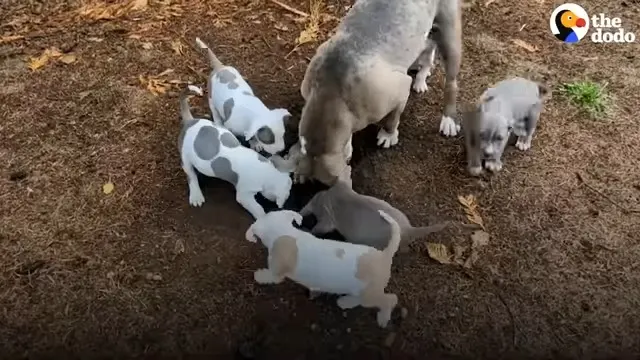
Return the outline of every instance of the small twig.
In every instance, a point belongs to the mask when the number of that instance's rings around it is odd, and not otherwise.
[[[625,213],[640,213],[640,209],[630,209],[621,205],[617,202],[612,199],[585,181],[585,180],[582,175],[578,172],[576,172],[576,175],[579,181],[592,191],[598,194],[620,209]]]
[[[309,14],[306,13],[302,11],[296,9],[279,1],[275,0],[271,0],[271,2],[285,9],[286,10],[303,17],[309,17]]]

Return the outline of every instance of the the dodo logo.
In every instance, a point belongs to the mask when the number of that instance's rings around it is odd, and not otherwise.
[[[593,43],[631,43],[635,41],[636,37],[634,33],[626,30],[622,27],[622,20],[617,17],[610,17],[603,13],[595,14],[590,18],[585,10],[579,5],[572,3],[565,3],[554,10],[551,15],[550,20],[550,29],[556,38],[566,43],[576,43],[585,37],[589,31],[590,26],[594,29],[591,33],[590,38]]]
[[[577,43],[587,35],[589,28],[589,18],[587,12],[579,5],[571,3],[565,3],[554,10],[550,18],[550,28],[555,37],[560,40],[567,43]]]

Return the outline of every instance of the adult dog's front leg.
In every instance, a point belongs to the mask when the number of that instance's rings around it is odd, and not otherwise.
[[[386,148],[397,144],[399,140],[399,124],[401,115],[405,108],[410,92],[410,85],[412,80],[410,76],[397,72],[392,73],[395,78],[390,77],[389,81],[396,84],[393,88],[396,92],[394,96],[396,100],[395,106],[381,121],[382,128],[379,131],[377,135],[377,145]]]
[[[458,91],[457,82],[457,78],[460,67],[462,49],[461,42],[461,21],[459,1],[450,1],[444,7],[436,17],[436,20],[439,25],[439,31],[434,36],[440,52],[444,61],[446,74],[444,94],[444,105],[443,114],[440,125],[440,132],[446,136],[456,136],[459,132],[461,127],[455,120],[457,112],[457,95]]]

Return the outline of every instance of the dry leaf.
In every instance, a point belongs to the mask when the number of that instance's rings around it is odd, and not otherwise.
[[[296,40],[296,44],[300,45],[311,42],[316,41],[318,37],[320,23],[322,15],[322,9],[324,6],[323,0],[312,0],[310,6],[310,13],[307,19],[308,21],[304,30],[301,32]]]
[[[141,10],[147,7],[148,5],[148,0],[134,0],[131,2],[131,6],[130,9],[133,10]]]
[[[21,35],[12,35],[10,36],[0,36],[0,44],[5,43],[25,38]]]
[[[72,54],[67,54],[60,57],[59,60],[60,61],[66,64],[70,64],[76,61],[76,56]]]
[[[480,230],[473,232],[471,236],[472,244],[472,248],[477,248],[481,246],[487,246],[489,242],[490,236],[487,232]]]
[[[46,49],[43,54],[36,58],[31,58],[28,67],[33,71],[34,71],[42,67],[48,63],[50,59],[55,58],[62,56],[62,53],[57,48],[53,47],[52,48]]]
[[[111,194],[114,189],[114,184],[111,182],[107,182],[109,183],[105,183],[102,188],[104,194]]]
[[[171,42],[171,47],[175,53],[179,55],[183,55],[184,53],[184,46],[181,41],[177,40]]]
[[[176,254],[180,254],[185,252],[185,246],[183,240],[179,239],[177,239],[174,246],[174,251]]]
[[[522,40],[518,39],[512,39],[512,42],[516,45],[525,49],[530,52],[534,52],[538,51],[537,47],[526,42]]]
[[[465,197],[462,196],[458,196],[458,200],[463,206],[466,215],[468,220],[472,223],[478,225],[484,229],[483,220],[478,212],[478,207],[476,199],[474,195],[469,195]]]
[[[296,40],[296,44],[299,45],[315,41],[317,38],[317,28],[307,28],[301,32]]]
[[[436,243],[427,243],[428,255],[433,259],[443,264],[451,264],[451,256],[447,248],[444,244]]]

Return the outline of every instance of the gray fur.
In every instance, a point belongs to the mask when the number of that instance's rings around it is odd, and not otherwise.
[[[465,134],[465,141],[469,171],[475,176],[480,173],[483,160],[500,166],[496,169],[494,164],[491,170],[496,171],[502,167],[502,155],[507,144],[511,132],[518,137],[518,143],[527,143],[529,147],[534,134],[547,92],[546,88],[539,83],[519,77],[515,77],[498,82],[482,94],[476,108],[465,116],[463,130]]]
[[[239,87],[239,83],[235,82],[236,77],[237,76],[227,69],[223,69],[216,73],[216,75],[222,84],[227,84],[228,88],[231,89],[235,89]]]
[[[317,235],[336,230],[342,234],[348,242],[367,245],[382,250],[387,246],[391,228],[378,214],[379,209],[384,211],[396,220],[400,226],[402,234],[401,251],[407,251],[409,243],[418,238],[423,237],[430,233],[438,232],[448,227],[450,223],[440,223],[425,227],[413,227],[407,217],[399,210],[382,200],[369,196],[359,194],[353,190],[347,181],[339,180],[330,189],[317,193],[311,200],[299,213],[304,216],[314,214],[318,221],[311,232]]]
[[[222,145],[228,148],[234,148],[240,146],[240,142],[238,140],[233,134],[225,132],[220,138],[220,143],[221,141]]]
[[[254,94],[250,92],[245,90],[246,91],[242,91],[242,94],[249,96],[251,96],[255,97],[255,95]]]
[[[223,104],[223,119],[225,123],[230,117],[232,113],[232,111],[235,105],[235,101],[234,101],[233,97],[228,98]]]
[[[211,162],[211,167],[213,171],[215,176],[232,184],[237,187],[238,179],[238,174],[232,169],[231,162],[227,158],[223,157],[219,157]]]
[[[444,115],[456,119],[457,75],[459,71],[461,50],[459,0],[357,0],[339,25],[334,36],[319,46],[306,71],[301,87],[301,93],[305,101],[299,126],[299,134],[306,139],[306,149],[313,173],[298,175],[314,178],[330,186],[346,163],[343,151],[352,134],[363,129],[373,123],[381,123],[383,130],[378,135],[385,147],[397,144],[397,133],[399,122],[409,96],[412,79],[406,74],[408,69],[425,50],[425,35],[437,23],[440,35],[434,38],[446,64],[445,99]]]
[[[200,158],[204,160],[210,160],[214,158],[219,153],[220,147],[220,141],[219,134],[218,130],[214,127],[210,126],[202,126],[196,135],[194,142],[194,150],[196,155]]]
[[[275,136],[272,130],[268,127],[266,126],[262,126],[264,127],[259,128],[255,135],[257,138],[261,143],[269,145],[275,143]]]
[[[195,119],[190,119],[182,122],[182,126],[178,137],[178,147],[179,151],[182,151],[183,144],[184,142],[184,138],[188,129],[199,121]]]

